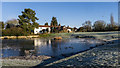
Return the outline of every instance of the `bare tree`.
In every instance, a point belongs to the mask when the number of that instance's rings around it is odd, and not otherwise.
[[[105,31],[106,23],[104,21],[100,20],[98,21],[96,21],[93,26],[94,27],[94,31]]]
[[[14,19],[10,20],[9,19],[6,23],[6,28],[16,27],[18,24],[19,26],[19,24],[18,20]]]
[[[90,32],[88,31],[92,31],[91,26],[92,28],[91,21],[86,21],[86,22],[82,24],[84,29],[84,30]]]

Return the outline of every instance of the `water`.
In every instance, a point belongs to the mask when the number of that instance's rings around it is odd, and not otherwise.
[[[69,54],[74,54],[78,52],[83,51],[87,49],[90,49],[90,47],[94,47],[97,43],[98,44],[102,42],[94,39],[81,39],[71,38],[67,39],[59,40],[45,39],[35,38],[33,39],[3,39],[2,42],[2,51],[3,57],[18,56],[24,56],[26,55],[25,51],[32,51],[32,54],[39,56],[40,55],[54,56],[57,57],[63,56]]]

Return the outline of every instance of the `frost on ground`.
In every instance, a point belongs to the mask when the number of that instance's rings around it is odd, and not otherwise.
[[[41,63],[42,62],[44,62],[42,61],[50,58],[49,56],[39,56],[37,57],[33,56],[31,57],[15,57],[3,58],[2,61],[2,66],[35,66]]]
[[[115,43],[116,44],[108,44],[94,48],[88,51],[81,53],[78,54],[74,56],[74,55],[70,57],[57,61],[46,65],[47,66],[54,66],[58,67],[61,66],[59,67],[64,66],[69,66],[67,67],[72,66],[97,66],[95,67],[99,66],[97,67],[102,66],[111,66],[115,67],[119,65],[118,63],[119,61],[118,60],[118,56],[119,54],[117,53],[120,53],[120,51],[117,51],[120,49],[119,44]]]

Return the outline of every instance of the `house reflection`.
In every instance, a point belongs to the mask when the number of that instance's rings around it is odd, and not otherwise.
[[[51,46],[52,56],[59,56],[57,55],[61,52],[61,48],[62,42],[64,44],[62,40],[52,40],[51,42]]]
[[[50,40],[45,40],[37,38],[35,38],[34,41],[34,46],[40,46],[38,47],[45,45],[50,45],[51,44],[51,40],[49,39]]]
[[[58,49],[59,43],[56,41],[51,41],[51,46],[53,54],[57,54],[56,53]]]
[[[56,40],[48,39],[43,39],[35,38],[34,40],[34,44],[36,52],[38,55],[45,55],[43,54],[48,55],[56,56],[59,52],[61,48],[61,43],[64,41],[60,40]]]

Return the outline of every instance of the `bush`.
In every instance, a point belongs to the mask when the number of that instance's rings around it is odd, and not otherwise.
[[[106,23],[104,21],[100,20],[99,20],[95,22],[93,26],[94,27],[94,31],[105,31]]]
[[[2,32],[2,36],[22,36],[27,35],[29,34],[22,29],[23,28],[17,27],[11,27],[13,28],[3,30]]]

